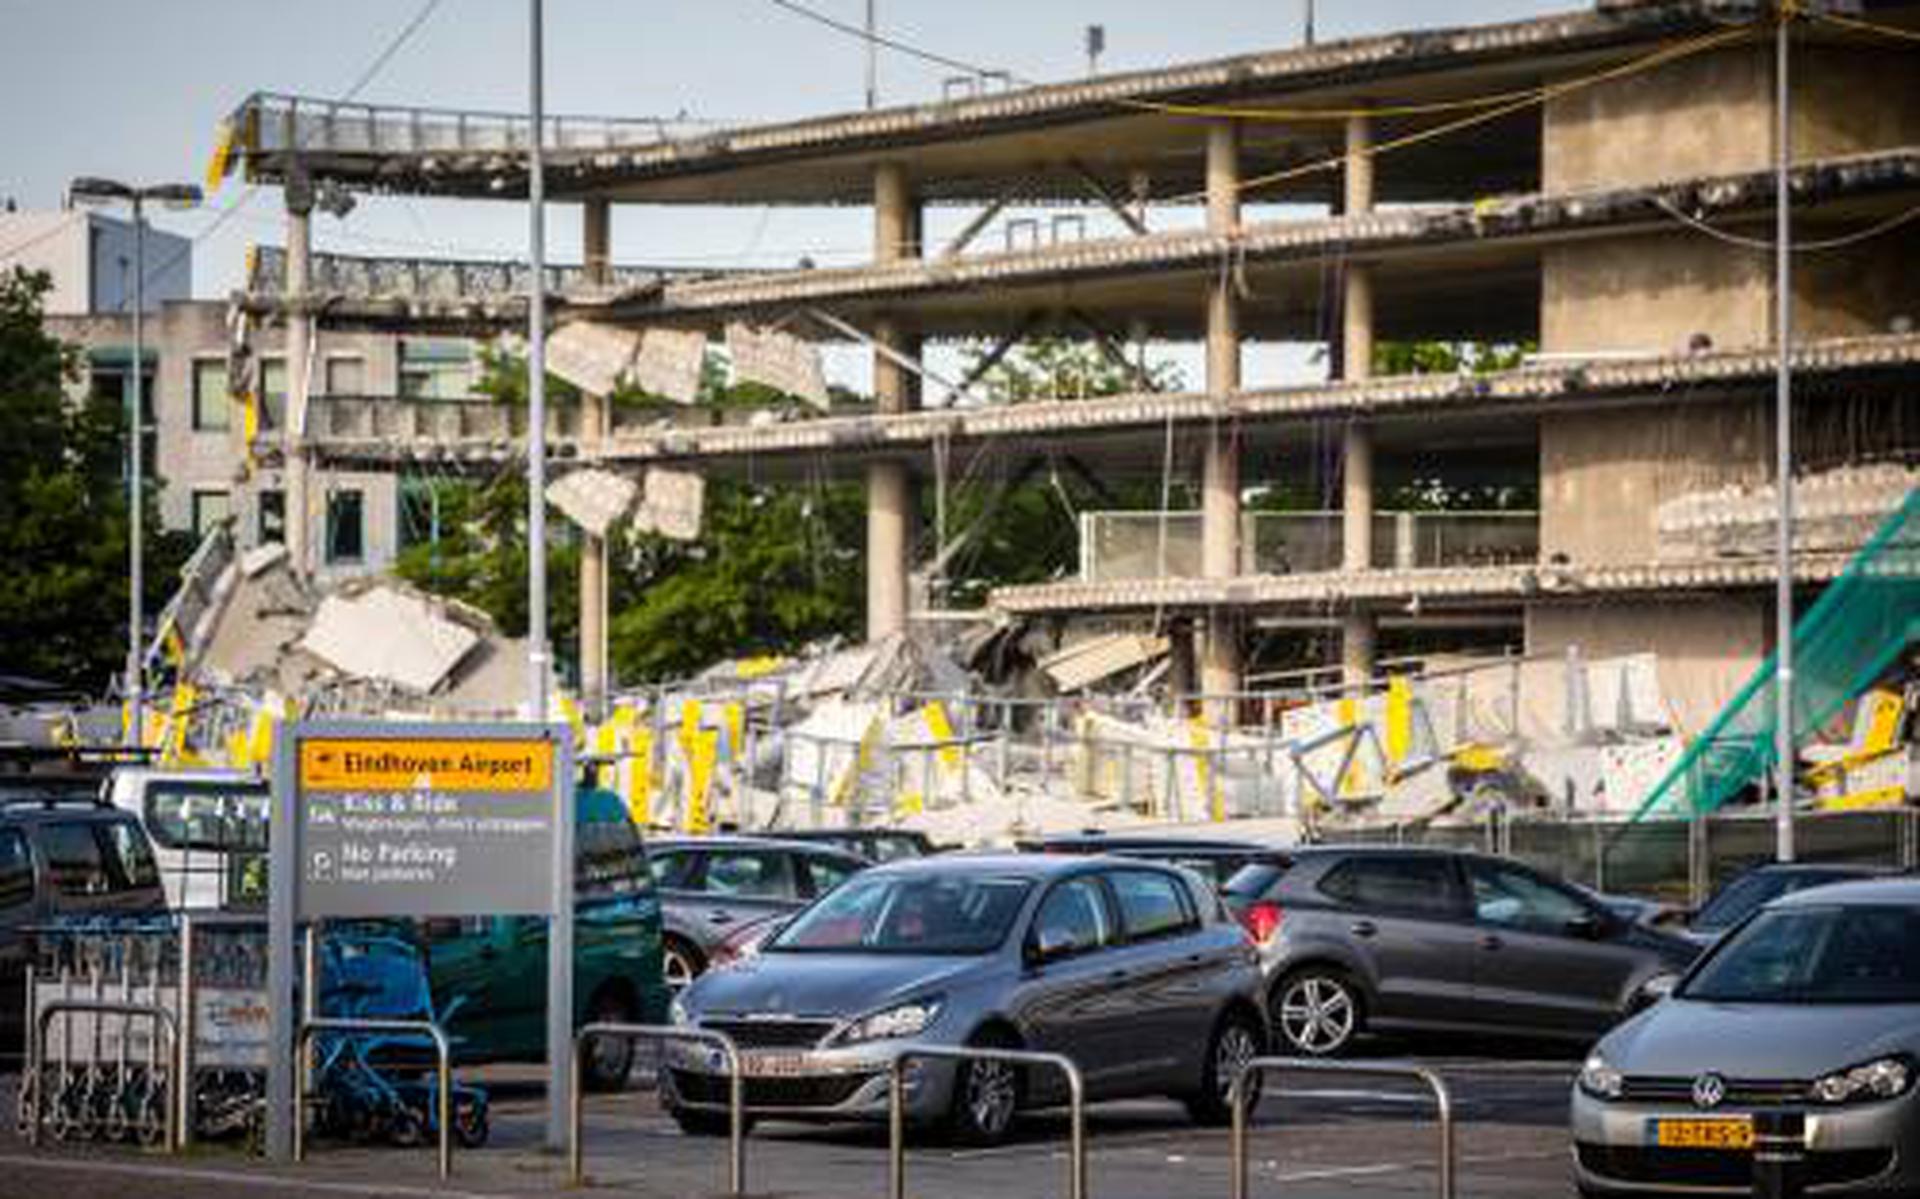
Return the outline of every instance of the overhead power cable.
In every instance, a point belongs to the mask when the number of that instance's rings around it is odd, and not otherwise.
[[[1899,213],[1854,232],[1825,239],[1807,240],[1794,240],[1789,247],[1791,253],[1807,253],[1838,249],[1864,242],[1920,219],[1920,205],[1915,205]],[[1701,233],[1727,244],[1757,251],[1772,251],[1777,243],[1770,239],[1750,237],[1728,231],[1684,211],[1664,197],[1656,197],[1655,202],[1662,210],[1681,223]]]

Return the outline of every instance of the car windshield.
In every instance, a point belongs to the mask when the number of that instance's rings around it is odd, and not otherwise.
[[[1684,998],[1709,1002],[1770,1003],[1920,1003],[1920,908],[1883,905],[1788,907],[1763,912],[1706,961],[1683,989]]]
[[[1719,932],[1730,928],[1771,900],[1792,892],[1852,877],[1847,871],[1762,871],[1753,872],[1736,879],[1705,905],[1691,923],[1691,927],[1699,931]]]
[[[766,947],[766,951],[951,954],[980,954],[992,951],[1004,941],[1031,885],[1028,879],[998,875],[911,875],[854,878],[801,913]]]

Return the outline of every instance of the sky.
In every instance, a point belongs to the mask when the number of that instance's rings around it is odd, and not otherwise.
[[[421,10],[426,0],[0,0],[0,162],[0,199],[30,210],[58,207],[69,179],[86,174],[149,182],[202,179],[220,119],[255,90],[343,96]],[[864,103],[864,43],[760,0],[546,0],[546,101],[549,113],[778,120],[855,110]],[[876,0],[880,32],[952,58],[1042,81],[1085,75],[1084,27],[1106,27],[1105,72],[1296,45],[1303,34],[1303,0]],[[612,238],[615,262],[786,267],[806,255],[822,265],[859,261],[870,242],[868,217],[860,210],[617,207]],[[524,109],[527,95],[527,0],[442,0],[357,97],[363,101],[477,109]],[[528,217],[518,203],[368,199],[345,220],[315,217],[315,248],[357,254],[524,258]],[[1417,27],[1493,22],[1579,7],[1582,0],[1317,0],[1319,40]],[[218,298],[236,286],[248,243],[279,243],[283,225],[277,192],[263,187],[195,247],[195,293]],[[882,49],[878,88],[882,104],[937,100],[951,71]],[[201,211],[155,216],[155,226],[197,236],[247,192],[232,179]],[[569,206],[551,209],[548,238],[553,261],[579,260],[579,221]],[[845,22],[861,23],[866,0],[801,0]],[[942,210],[928,215],[929,240],[966,222],[966,212]]]

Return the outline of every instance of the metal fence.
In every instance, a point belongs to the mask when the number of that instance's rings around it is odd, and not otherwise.
[[[1537,561],[1539,517],[1535,511],[1393,511],[1374,514],[1372,567],[1384,569],[1506,564]],[[1080,575],[1087,582],[1163,577],[1194,577],[1200,573],[1202,522],[1198,511],[1101,511],[1080,514]],[[1280,574],[1334,570],[1342,568],[1343,512],[1335,511],[1253,512],[1241,516],[1241,573]]]

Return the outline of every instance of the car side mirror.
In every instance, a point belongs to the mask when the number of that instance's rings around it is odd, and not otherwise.
[[[1566,933],[1573,937],[1589,940],[1599,940],[1611,932],[1611,924],[1606,918],[1595,913],[1575,917],[1567,921],[1565,928]]]
[[[1069,930],[1042,928],[1037,930],[1029,945],[1028,957],[1031,964],[1040,965],[1069,956],[1081,948],[1078,941]]]

